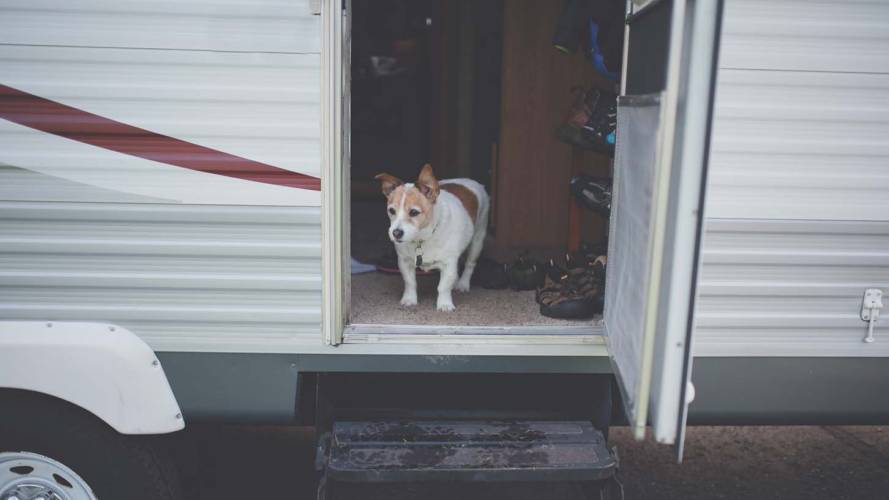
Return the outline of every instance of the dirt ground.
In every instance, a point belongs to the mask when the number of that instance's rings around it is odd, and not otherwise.
[[[672,450],[649,441],[635,442],[625,428],[613,428],[610,443],[618,447],[621,463],[620,475],[628,499],[836,499],[889,498],[889,427],[863,427],[694,427],[689,429],[684,463],[678,466],[672,458]],[[314,433],[310,428],[211,426],[193,426],[185,436],[198,442],[197,468],[191,478],[196,498],[220,500],[256,498],[314,499]],[[467,493],[462,487],[451,496],[460,500],[483,498],[488,500],[526,498],[565,500],[582,498],[579,488],[568,485],[486,485]],[[384,499],[403,500],[430,497],[409,486],[384,493],[373,494],[366,490],[358,497],[362,500]],[[449,498],[447,485],[436,489],[435,498]]]

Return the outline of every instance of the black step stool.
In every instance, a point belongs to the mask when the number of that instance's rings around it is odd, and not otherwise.
[[[607,447],[604,436],[587,421],[433,421],[399,420],[395,421],[337,421],[319,444],[317,463],[321,475],[318,499],[331,498],[333,491],[343,490],[340,484],[369,498],[367,483],[404,483],[405,487],[421,483],[460,482],[537,483],[579,482],[592,484],[596,492],[595,498],[618,498],[623,495],[615,494],[617,458]],[[609,496],[601,496],[607,485],[610,489]]]

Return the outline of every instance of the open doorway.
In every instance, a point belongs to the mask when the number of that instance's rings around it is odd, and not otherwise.
[[[607,251],[615,119],[613,111],[621,54],[623,2],[619,0],[553,2],[537,0],[351,0],[351,248],[352,262],[350,321],[353,325],[421,325],[425,326],[537,328],[550,332],[587,331],[600,320],[604,293],[604,256]],[[387,201],[375,176],[383,172],[412,183],[427,162],[432,165],[436,179],[470,178],[483,185],[490,199],[487,238],[468,293],[453,293],[454,312],[436,309],[438,271],[417,272],[418,305],[409,307],[399,305],[404,285],[389,232]]]

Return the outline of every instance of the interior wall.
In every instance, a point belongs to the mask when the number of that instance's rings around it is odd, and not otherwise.
[[[372,200],[380,192],[372,176],[384,170],[406,180],[415,178],[424,163],[431,162],[439,178],[470,177],[490,186],[492,146],[499,138],[500,101],[500,72],[502,0],[353,0],[352,5],[352,164],[351,168],[353,195]],[[383,76],[374,74],[371,58],[392,58],[395,62],[394,72]]]
[[[434,0],[431,7],[430,80],[432,100],[430,104],[430,159],[439,178],[470,177],[490,187],[492,145],[499,140],[500,98],[500,60],[502,37],[502,0],[478,0],[471,2],[448,0]]]
[[[555,139],[554,130],[568,112],[574,98],[570,89],[595,83],[602,88],[609,88],[613,85],[598,75],[580,53],[566,55],[556,50],[550,42],[562,2],[544,2],[537,0],[510,0],[504,3],[503,27],[501,125],[498,161],[496,167],[495,195],[493,220],[495,240],[491,253],[502,258],[527,249],[534,253],[557,254],[567,248],[569,229],[569,211],[572,199],[568,189],[573,167],[595,176],[608,177],[610,160],[602,155],[581,150]],[[604,232],[604,220],[598,215],[581,213],[581,228],[586,239],[597,240]]]
[[[431,92],[430,69],[435,62],[428,57],[431,28],[427,23],[434,0],[353,0],[351,88],[351,175],[353,195],[366,199],[380,201],[379,183],[373,177],[380,172],[387,172],[407,180],[415,178],[422,165],[429,161],[429,140],[430,104],[438,97]]]

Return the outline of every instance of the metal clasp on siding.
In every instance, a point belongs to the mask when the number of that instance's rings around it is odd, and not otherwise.
[[[879,289],[867,289],[864,294],[862,303],[862,307],[860,316],[862,320],[868,322],[867,334],[863,340],[866,343],[874,343],[874,327],[883,306],[882,297],[882,291]]]

